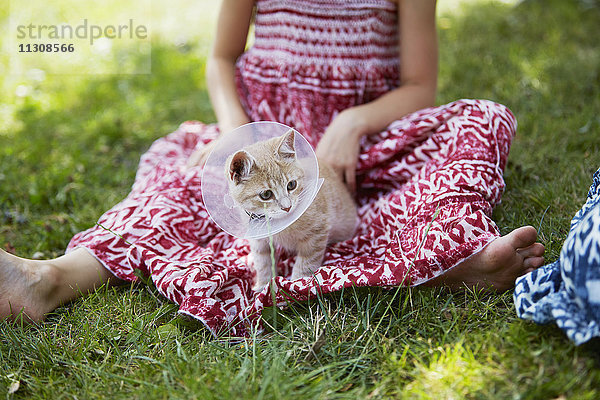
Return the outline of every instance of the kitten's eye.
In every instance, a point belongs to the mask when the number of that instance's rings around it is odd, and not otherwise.
[[[297,182],[296,180],[292,180],[288,183],[287,188],[288,191],[293,191],[297,186]]]
[[[273,196],[273,192],[270,190],[266,190],[264,191],[259,193],[259,196],[261,199],[266,201],[272,198]]]

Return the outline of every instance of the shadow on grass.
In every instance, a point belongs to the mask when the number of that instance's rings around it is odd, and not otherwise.
[[[584,165],[584,172],[591,173],[600,162],[600,143],[596,139],[600,131],[600,118],[597,111],[600,107],[600,51],[596,39],[600,34],[600,7],[589,7],[588,2],[552,0],[548,1],[530,0],[511,6],[495,3],[484,5],[468,5],[460,17],[448,17],[440,30],[440,100],[446,102],[462,97],[486,98],[497,101],[510,107],[519,121],[519,136],[514,154],[526,159],[537,164],[537,174],[540,179],[558,177],[553,168],[545,168],[541,160],[569,164],[576,162]]]

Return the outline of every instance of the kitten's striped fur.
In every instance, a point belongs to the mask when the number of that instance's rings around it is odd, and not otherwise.
[[[290,130],[284,135],[248,146],[229,157],[226,164],[230,193],[235,202],[251,215],[263,215],[266,209],[269,215],[276,218],[291,212],[298,202],[299,195],[304,187],[304,172],[296,159],[294,144],[294,131]],[[332,169],[324,163],[319,163],[319,175],[325,180],[313,202],[299,219],[284,230],[273,236],[274,244],[296,253],[297,257],[292,271],[291,280],[312,275],[321,265],[327,244],[342,241],[351,238],[355,230],[357,219],[356,205],[346,187]],[[271,279],[271,262],[269,242],[268,238],[250,241],[253,264],[256,271],[255,290],[261,290]]]

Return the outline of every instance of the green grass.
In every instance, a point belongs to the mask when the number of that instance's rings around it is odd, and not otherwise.
[[[600,397],[600,362],[598,341],[575,348],[555,326],[537,326],[516,318],[511,294],[451,293],[443,289],[351,290],[293,307],[278,315],[277,326],[262,336],[235,343],[216,340],[194,321],[176,315],[177,307],[163,299],[151,286],[140,285],[101,290],[55,311],[43,325],[24,327],[0,321],[0,395],[9,398],[186,398],[217,399],[238,398],[353,399],[403,398],[596,399]],[[214,122],[203,80],[207,38],[188,36],[186,44],[175,46],[167,28],[152,38],[152,75],[101,75],[26,77],[0,76],[0,245],[21,255],[51,257],[61,254],[72,234],[93,225],[100,213],[124,197],[132,184],[138,157],[155,139],[171,131],[186,118]],[[494,216],[503,233],[527,223],[538,227],[550,262],[557,258],[572,216],[584,200],[592,173],[600,166],[600,52],[600,6],[595,1],[537,0],[512,5],[500,2],[468,2],[439,16],[440,58],[439,104],[463,97],[491,99],[508,105],[520,121],[506,171],[507,190]],[[27,86],[27,96],[15,95],[17,85]],[[0,26],[8,11],[0,9]],[[0,69],[7,58],[0,54]]]

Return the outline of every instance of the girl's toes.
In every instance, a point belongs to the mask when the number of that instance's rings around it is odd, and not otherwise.
[[[517,252],[522,256],[526,258],[529,257],[541,257],[544,253],[545,249],[543,245],[540,243],[535,243],[527,247],[517,249]]]
[[[530,270],[536,269],[540,267],[544,264],[544,260],[545,261],[543,257],[528,257],[524,260],[523,264],[526,269],[532,269]]]

